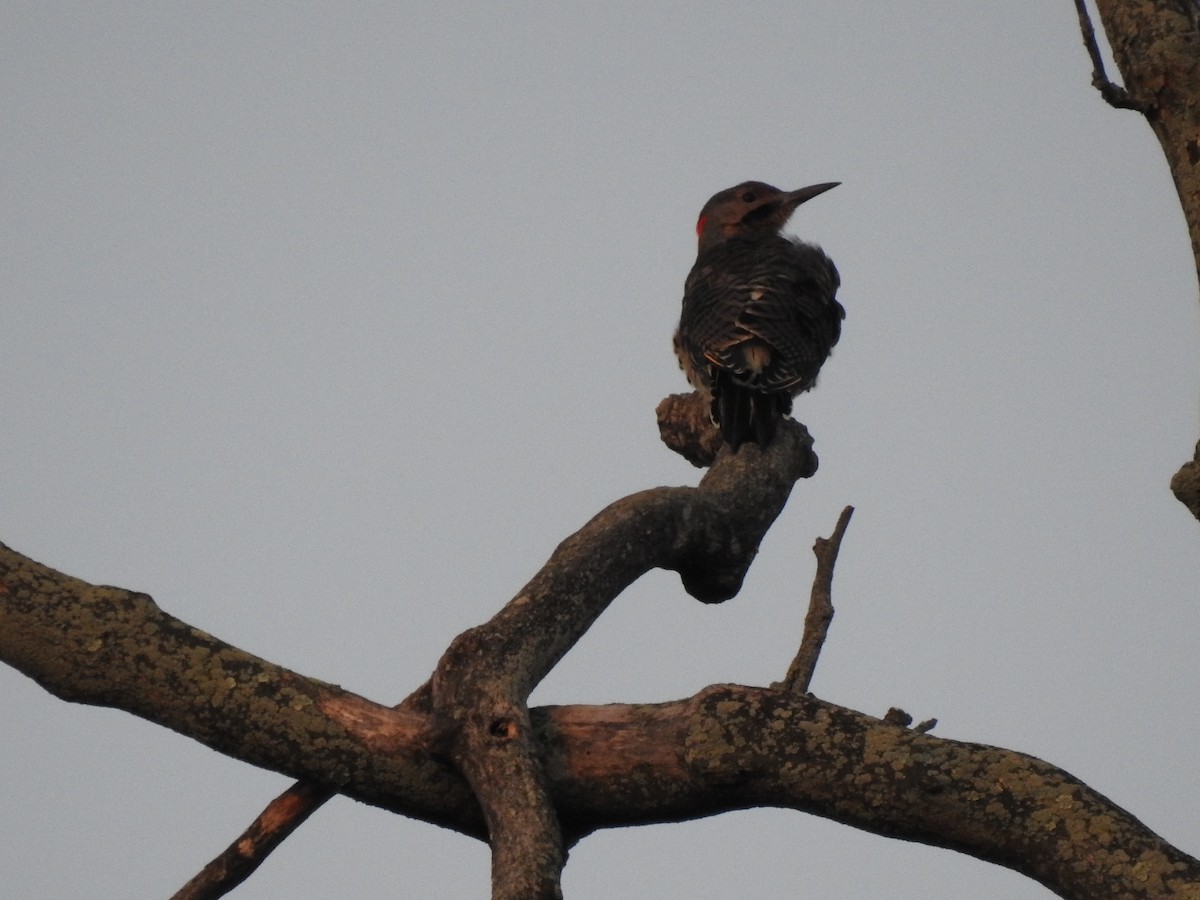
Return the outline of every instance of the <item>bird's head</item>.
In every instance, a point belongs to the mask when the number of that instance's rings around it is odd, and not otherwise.
[[[817,184],[791,191],[784,191],[763,182],[748,181],[722,191],[710,198],[701,210],[696,226],[700,250],[737,235],[752,233],[779,233],[799,205],[841,183],[835,182]]]

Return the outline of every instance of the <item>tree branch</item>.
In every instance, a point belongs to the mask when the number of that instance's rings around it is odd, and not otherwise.
[[[816,470],[810,439],[802,426],[790,422],[765,453],[751,444],[735,455],[722,451],[697,488],[657,488],[616,501],[559,546],[538,575],[491,621],[456,638],[429,683],[393,710],[254,657],[166,614],[146,594],[92,585],[53,571],[0,545],[0,657],[64,700],[120,708],[178,731],[232,757],[303,779],[264,813],[247,844],[233,846],[180,896],[220,896],[333,791],[492,842],[496,896],[557,896],[563,849],[599,828],[688,819],[753,805],[787,806],[876,832],[954,849],[1022,871],[1067,898],[1196,896],[1200,866],[1095,791],[1046,763],[1013,752],[939,739],[790,691],[719,684],[674,704],[526,709],[528,693],[626,585],[652,566],[678,571],[689,594],[709,603],[736,595],[761,539],[785,502],[795,480]],[[851,512],[847,508],[829,541],[818,541],[813,609],[828,603],[834,560]],[[817,611],[805,638],[817,647],[829,616]]]
[[[294,784],[273,800],[255,820],[249,828],[173,895],[171,900],[210,900],[225,895],[244,882],[258,867],[265,858],[300,826],[317,809],[337,793],[313,782],[300,781]]]
[[[1042,761],[1012,751],[936,738],[790,691],[716,684],[685,700],[659,704],[551,707],[531,711],[532,740],[568,845],[600,828],[685,820],[755,805],[785,806],[881,834],[947,847],[1021,871],[1067,899],[1194,897],[1200,888],[1200,863],[1155,836],[1138,820],[1068,774]],[[418,701],[392,710],[325,683],[297,675],[221,642],[161,612],[146,595],[91,585],[50,570],[0,545],[0,657],[66,700],[121,708],[179,731],[235,758],[307,780],[378,806],[486,840],[486,828],[471,788],[438,751],[432,714]]]
[[[275,849],[337,792],[315,782],[298,781],[274,799],[238,837],[172,896],[171,900],[215,900],[226,895],[249,878]],[[426,714],[430,712],[429,681],[392,709],[416,711]]]
[[[718,602],[736,594],[764,533],[784,506],[794,480],[814,474],[817,464],[808,432],[798,423],[787,423],[766,455],[756,447],[723,458],[696,488],[661,488],[618,500],[560,545],[538,575],[491,621],[458,637],[444,656],[432,680],[401,705],[435,712],[437,730],[449,755],[479,797],[493,847],[493,888],[496,896],[556,897],[563,858],[558,824],[541,769],[526,704],[529,693],[624,588],[651,567],[679,570],[687,591],[707,602]],[[299,784],[272,803],[244,833],[175,896],[177,900],[221,897],[252,872],[280,842],[329,796]],[[695,394],[669,396],[658,408],[663,442],[698,465],[712,465],[722,445],[702,399]]]
[[[1085,0],[1075,0],[1083,40],[1093,66],[1092,84],[1098,89],[1103,99],[1114,108],[1130,109],[1145,113],[1150,109],[1148,104],[1131,96],[1126,89],[1112,82],[1107,76],[1104,64]]]
[[[536,577],[494,619],[457,637],[441,659],[432,680],[433,705],[439,728],[448,738],[450,756],[477,795],[487,823],[492,849],[494,900],[560,897],[560,873],[565,860],[559,824],[526,704],[530,692],[627,586],[653,567],[678,571],[688,593],[705,602],[720,602],[736,595],[765,533],[784,506],[795,481],[817,469],[811,439],[802,425],[788,421],[765,451],[751,444],[735,455],[723,449],[697,488],[659,488],[635,494],[613,503],[560,545]]]
[[[847,505],[842,512],[830,538],[817,538],[813,548],[817,563],[800,648],[785,677],[782,687],[798,693],[807,693],[818,659],[834,615],[834,608],[832,604],[832,578],[841,542],[853,512],[853,507]]]
[[[1113,52],[1114,59],[1131,94],[1144,100],[1133,107],[1143,112],[1161,146],[1172,175],[1190,235],[1196,272],[1200,276],[1200,103],[1200,55],[1197,51],[1200,17],[1195,0],[1147,0],[1135,3],[1119,0],[1095,0]],[[1171,480],[1172,491],[1200,521],[1200,451],[1194,459],[1184,463]]]
[[[558,738],[550,744],[546,770],[551,773],[564,825],[570,833],[577,820],[594,829],[598,820],[617,816],[616,824],[684,820],[745,804],[790,807],[880,834],[957,850],[1022,872],[1066,899],[1193,897],[1200,886],[1200,863],[1152,835],[1141,822],[1062,770],[1036,758],[1003,749],[933,737],[789,691],[716,684],[683,702],[635,707],[563,707],[545,711]],[[557,791],[580,789],[579,778],[629,787],[598,810],[584,796]]]

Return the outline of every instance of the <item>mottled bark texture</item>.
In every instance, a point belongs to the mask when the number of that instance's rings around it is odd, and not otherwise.
[[[661,704],[551,707],[532,709],[530,738],[567,845],[602,827],[683,820],[758,805],[793,808],[881,834],[947,847],[1015,869],[1068,899],[1200,897],[1200,863],[1159,839],[1138,820],[1071,776],[1040,760],[1007,750],[934,737],[787,690],[716,684],[687,699]],[[232,757],[324,785],[368,803],[486,839],[486,827],[471,787],[438,748],[436,716],[419,701],[394,710],[256,658],[169,616],[143,594],[84,583],[46,568],[0,545],[0,656],[64,700],[117,707],[166,725]]]
[[[1095,0],[1125,87],[1116,90],[1129,102],[1114,104],[1137,110],[1143,114],[1160,143],[1173,178],[1189,230],[1197,271],[1200,275],[1200,7],[1192,0]],[[1200,446],[1194,459],[1184,464],[1171,481],[1172,490],[1196,518],[1200,518]],[[1098,69],[1096,82],[1111,103],[1114,91],[1105,89]]]

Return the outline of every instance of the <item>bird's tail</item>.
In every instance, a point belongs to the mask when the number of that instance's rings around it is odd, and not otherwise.
[[[779,418],[790,409],[790,399],[787,394],[773,394],[749,388],[734,381],[730,372],[718,369],[714,374],[712,389],[713,394],[712,415],[720,430],[724,441],[735,454],[743,442],[756,442],[763,448],[774,438]]]

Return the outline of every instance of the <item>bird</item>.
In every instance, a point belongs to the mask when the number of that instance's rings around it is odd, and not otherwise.
[[[820,369],[839,340],[845,310],[835,297],[841,281],[837,268],[820,247],[781,233],[794,211],[801,204],[837,186],[840,182],[820,183],[788,192],[759,181],[748,181],[714,194],[702,207],[696,225],[698,256],[686,279],[679,325],[674,337],[675,352],[688,381],[711,401],[710,416],[734,454],[744,442],[768,446],[782,417],[791,413],[792,397],[814,387]]]

